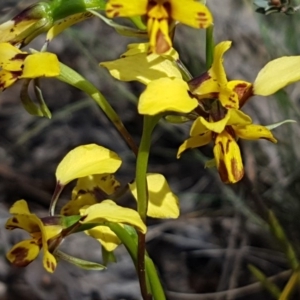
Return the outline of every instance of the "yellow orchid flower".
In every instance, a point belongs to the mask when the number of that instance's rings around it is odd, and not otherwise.
[[[14,84],[17,80],[22,79],[30,79],[42,77],[53,77],[58,76],[60,72],[59,63],[56,55],[51,53],[45,52],[39,52],[31,54],[26,52],[23,52],[17,48],[8,43],[0,43],[0,92]]]
[[[82,3],[81,7],[75,7],[75,9],[68,3],[63,3],[66,1],[55,0],[50,2],[41,2],[31,5],[22,11],[10,20],[9,20],[4,23],[0,24],[0,42],[7,42],[19,48],[26,46],[29,43],[36,37],[41,34],[47,32],[46,45],[56,36],[69,27],[77,23],[93,17],[95,15],[85,10],[89,8],[97,8],[94,3]]]
[[[210,12],[206,6],[194,0],[187,0],[183,1],[179,0],[157,0],[153,1],[147,0],[133,0],[129,1],[125,0],[109,0],[106,7],[106,13],[109,18],[118,17],[146,16],[148,33],[150,44],[150,52],[154,52],[158,54],[162,54],[168,51],[172,46],[172,42],[169,33],[169,26],[172,21],[178,21],[195,28],[206,28],[212,24],[212,17]]]
[[[94,175],[78,179],[77,183],[72,192],[72,198],[61,210],[61,214],[67,216],[79,214],[84,215],[87,211],[86,209],[97,204],[101,204],[109,199],[109,195],[114,193],[119,189],[120,184],[112,174],[104,174],[102,175]],[[177,196],[171,191],[167,182],[163,175],[159,174],[147,174],[148,187],[149,191],[149,201],[147,215],[154,218],[177,218],[179,215],[179,205]],[[106,226],[98,226],[89,230],[85,233],[98,240],[107,251],[113,251],[120,243],[120,239]],[[131,192],[136,200],[136,185],[134,181],[129,187]],[[129,225],[128,220],[125,223]]]
[[[110,174],[99,174],[97,175],[92,175],[84,177],[78,179],[76,185],[72,191],[72,197],[70,201],[61,209],[61,214],[67,216],[74,215],[78,215],[81,208],[85,206],[89,206],[97,203],[109,198],[108,196],[116,192],[120,188],[120,183],[116,180],[114,175]]]
[[[273,136],[270,130],[265,127],[260,125],[252,124],[252,121],[250,117],[239,110],[235,109],[230,109],[226,112],[223,113],[226,115],[216,119],[215,115],[208,118],[208,120],[202,117],[197,118],[193,124],[190,133],[190,138],[185,141],[179,148],[177,155],[178,159],[184,151],[190,148],[197,148],[208,144],[213,140],[215,145],[213,150],[218,170],[222,181],[226,183],[235,183],[242,179],[244,172],[244,168],[239,147],[236,141],[239,138],[250,140],[266,139],[274,143],[278,142]]]
[[[193,98],[189,95],[189,86],[182,78],[181,74],[174,62],[179,58],[178,54],[172,47],[168,52],[161,56],[153,53],[147,56],[148,44],[132,44],[128,46],[128,51],[123,54],[120,59],[113,61],[100,63],[100,65],[108,69],[112,76],[119,80],[126,81],[138,81],[148,86],[145,91],[141,94],[138,105],[138,110],[140,114],[149,115],[154,115],[166,112],[172,112],[187,113],[193,110],[198,104],[197,100]]]
[[[228,109],[233,108],[237,109],[243,106],[248,99],[254,95],[268,96],[273,94],[280,89],[292,83],[300,80],[300,70],[298,67],[300,64],[300,56],[295,56],[283,57],[273,60],[268,63],[261,69],[253,83],[245,81],[239,80],[228,81],[223,64],[223,55],[231,46],[231,41],[225,41],[220,43],[215,47],[213,64],[207,73],[193,79],[189,83],[191,91],[199,100],[204,99],[219,99],[223,106]]]
[[[86,217],[81,224],[94,223],[116,222],[121,224],[128,224],[133,226],[145,233],[146,228],[138,213],[135,210],[119,206],[109,199],[109,195],[113,194],[119,188],[120,184],[111,173],[115,173],[121,164],[121,160],[116,153],[98,145],[94,144],[78,146],[69,152],[60,163],[56,171],[56,176],[58,184],[63,186],[75,179],[79,178],[75,187],[72,192],[72,199],[61,209],[61,214],[67,216],[80,214]],[[86,233],[98,240],[107,251],[113,251],[120,243],[119,238],[104,224],[95,227],[86,231]]]
[[[126,224],[134,227],[138,230],[145,234],[147,230],[146,226],[139,215],[137,211],[129,208],[121,207],[111,200],[105,200],[100,203],[95,204],[87,207],[83,207],[80,211],[81,216],[87,216],[82,222],[82,224],[97,223],[103,223],[104,226],[100,225],[86,231],[86,234],[98,240],[103,247],[108,251],[113,251],[120,243],[119,239],[106,225],[105,227],[105,222],[109,222],[116,223],[120,224],[121,226]]]
[[[44,253],[43,262],[44,268],[49,272],[53,273],[57,264],[55,257],[49,251],[49,247],[48,242],[52,239],[59,236],[62,230],[62,226],[58,225],[44,225],[41,219],[34,214],[30,213],[28,206],[25,200],[19,200],[11,207],[10,212],[13,216],[6,221],[6,229],[12,230],[17,228],[25,230],[31,235],[31,239],[19,242],[7,253],[7,259],[13,264],[20,267],[26,266],[37,258],[40,250],[42,247]]]

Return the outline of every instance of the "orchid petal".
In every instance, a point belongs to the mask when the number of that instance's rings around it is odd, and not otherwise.
[[[178,151],[177,154],[177,158],[180,158],[181,154],[188,149],[197,148],[209,144],[212,139],[212,134],[210,131],[206,131],[208,132],[201,134],[203,135],[194,136],[184,141],[184,143],[180,146]]]
[[[222,181],[226,183],[235,183],[240,180],[241,180],[244,174],[244,170],[240,151],[239,147],[233,137],[228,133],[228,132],[224,131],[218,135],[215,141],[215,145],[213,150],[216,161],[216,165],[217,167]]]
[[[300,80],[300,67],[299,69],[300,61],[300,56],[291,56],[287,57],[281,57],[277,59],[273,60],[267,64],[265,66],[259,73],[256,78],[254,84],[254,94],[257,95],[267,96],[273,94],[282,88],[290,84]]]
[[[150,115],[155,115],[160,113],[169,111],[174,112],[188,113],[194,109],[198,105],[197,101],[189,96],[188,91],[189,89],[187,83],[182,80],[177,78],[173,79],[167,78],[163,78],[150,82],[145,91],[141,95],[139,101],[138,108],[139,114]]]
[[[56,172],[56,176],[57,180],[60,184],[65,185],[74,179],[96,174],[113,173],[119,168],[121,164],[121,160],[119,156],[114,152],[102,147],[95,144],[89,144],[77,147],[68,153],[63,159],[58,166]]]
[[[148,207],[147,214],[149,217],[165,219],[163,218],[177,218],[179,215],[179,205],[177,196],[171,191],[167,182],[164,176],[160,174],[147,174],[148,192],[149,199],[148,202]],[[132,182],[134,183],[128,185],[135,199],[137,200],[137,195],[136,182]]]

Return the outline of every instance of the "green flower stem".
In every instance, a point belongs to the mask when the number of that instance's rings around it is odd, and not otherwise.
[[[148,193],[146,175],[147,172],[149,155],[151,143],[151,138],[153,130],[155,127],[161,116],[144,116],[143,132],[138,152],[136,168],[136,175],[137,201],[137,209],[140,216],[144,223],[146,223],[147,212],[148,204]],[[145,277],[145,235],[139,232],[138,237],[138,262],[137,267],[142,293],[145,286],[146,275]],[[144,299],[147,299],[145,294],[145,290],[143,294]]]
[[[151,140],[152,132],[157,123],[161,116],[156,116],[152,117],[148,116],[144,116],[143,132],[138,152],[136,170],[136,181],[138,205],[138,212],[145,223],[146,223],[147,210],[148,204],[148,192],[147,185],[146,176],[148,165],[149,153],[151,144]],[[144,299],[146,299],[147,296],[144,288],[146,284],[145,265],[145,235],[139,232],[138,237],[138,250],[137,269],[141,288]]]
[[[108,118],[114,125],[120,134],[126,142],[136,156],[138,152],[138,149],[133,139],[129,133],[120,119],[118,115],[105,98],[95,86],[79,74],[76,71],[61,63],[60,64],[60,74],[57,79],[73,86],[83,91],[89,95],[98,105],[101,108]]]
[[[52,15],[54,22],[72,15],[83,12],[87,11],[89,9],[101,10],[105,10],[106,2],[108,1],[102,0],[52,0],[49,4]]]
[[[214,31],[214,26],[212,23],[206,30],[206,66],[207,70],[212,66],[214,53],[214,46],[215,48],[214,41],[213,33]]]
[[[145,256],[146,274],[150,281],[151,289],[153,292],[154,299],[164,300],[166,299],[165,294],[163,289],[159,278],[154,264],[153,262],[148,255]]]
[[[163,289],[154,265],[153,261],[146,254],[145,258],[146,270],[146,278],[147,290],[151,292],[154,300],[166,300]],[[132,237],[125,229],[118,224],[114,223],[107,223],[107,225],[119,238],[125,246],[137,268],[138,260],[138,253],[136,241]]]
[[[144,116],[143,131],[141,140],[138,152],[136,170],[136,184],[137,190],[138,208],[138,212],[144,222],[146,221],[148,201],[148,192],[147,187],[146,176],[148,165],[149,154],[151,143],[151,138],[152,132],[161,117],[160,115],[156,116]]]

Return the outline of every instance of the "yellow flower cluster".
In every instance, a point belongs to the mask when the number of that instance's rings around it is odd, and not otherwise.
[[[178,22],[197,28],[207,28],[212,26],[213,18],[207,6],[195,0],[109,0],[106,5],[106,13],[109,18],[122,17],[139,17],[150,40],[146,43],[129,44],[127,50],[119,59],[99,63],[115,78],[122,81],[138,81],[145,85],[137,105],[138,112],[148,118],[166,117],[175,115],[192,123],[189,136],[178,148],[177,159],[188,149],[200,147],[212,143],[215,163],[222,181],[226,183],[236,183],[244,177],[244,169],[238,139],[254,140],[263,139],[276,143],[276,139],[267,127],[253,123],[252,118],[240,110],[252,95],[268,96],[291,83],[300,80],[300,56],[281,57],[270,62],[259,72],[253,83],[241,80],[228,80],[223,64],[223,56],[231,45],[231,41],[222,41],[214,47],[212,66],[200,76],[187,80],[188,74],[180,65],[179,55],[172,46],[173,35]],[[56,171],[57,185],[50,206],[50,216],[40,218],[30,212],[25,200],[18,200],[9,211],[13,216],[7,220],[6,228],[11,230],[18,228],[27,231],[30,235],[29,239],[16,244],[7,255],[8,260],[18,266],[26,266],[37,257],[42,247],[44,256],[43,265],[47,271],[54,272],[59,257],[58,246],[68,235],[77,231],[83,231],[98,241],[106,251],[111,252],[121,243],[121,239],[111,228],[111,224],[116,224],[122,228],[134,228],[138,233],[145,234],[147,230],[145,222],[146,215],[155,218],[177,218],[179,214],[179,205],[177,196],[173,193],[163,175],[144,172],[143,190],[146,204],[144,214],[138,209],[125,208],[116,203],[121,191],[128,192],[139,205],[141,191],[138,175],[132,183],[121,186],[115,175],[122,162],[120,157],[114,152],[101,146],[90,144],[77,147],[71,151],[63,158]],[[62,73],[68,68],[60,63],[56,55],[45,51],[46,46],[40,51],[23,52],[18,48],[29,42],[41,32],[48,31],[46,45],[58,34],[68,27],[80,21],[95,15],[85,7],[83,12],[74,12],[59,22],[51,20],[55,15],[50,5],[60,3],[64,1],[51,1],[47,8],[47,17],[37,19],[45,4],[35,5],[11,20],[0,25],[0,92],[11,86],[19,80],[24,80],[27,85],[30,80],[36,81],[42,77],[55,77],[85,91],[100,102],[101,93],[76,73]],[[63,188],[73,180],[77,180],[69,202],[64,205],[59,216],[55,215],[56,203]],[[108,115],[114,110],[109,106],[105,106],[107,115],[119,125],[121,121],[114,116]],[[86,5],[94,1],[84,1]],[[101,101],[101,108],[105,107]]]

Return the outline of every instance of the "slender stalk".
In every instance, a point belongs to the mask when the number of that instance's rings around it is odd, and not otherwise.
[[[166,298],[160,281],[154,264],[150,257],[146,255],[145,258],[146,272],[148,279],[149,277],[152,292],[154,297],[154,299],[165,300]]]
[[[50,216],[54,216],[55,214],[55,208],[59,197],[64,187],[64,186],[58,183],[57,183],[53,194],[52,197],[49,208],[49,212]]]
[[[148,195],[147,188],[146,175],[148,164],[149,154],[151,143],[151,136],[153,130],[160,118],[160,116],[153,116],[155,117],[148,116],[144,116],[143,132],[138,152],[136,170],[136,181],[138,204],[138,212],[145,223],[146,219],[148,202]]]
[[[138,242],[137,261],[137,271],[139,279],[140,288],[142,296],[144,300],[151,300],[151,295],[149,292],[149,288],[147,288],[146,268],[145,265],[145,247],[146,243],[144,234],[140,232],[138,232]]]
[[[156,116],[152,117],[148,116],[144,116],[143,132],[137,156],[136,175],[137,199],[138,206],[137,210],[145,224],[146,222],[148,203],[148,193],[146,175],[147,172],[149,155],[151,143],[151,138],[152,132],[157,123],[161,116]],[[146,280],[145,269],[145,235],[139,232],[138,237],[138,260],[137,267],[141,290],[144,299],[149,299],[148,295],[147,290],[145,290],[146,285],[145,280]]]
[[[118,131],[122,137],[131,149],[135,155],[137,155],[138,149],[132,137],[129,133],[120,119],[118,115],[105,98],[95,86],[79,74],[76,71],[61,63],[60,64],[60,75],[56,78],[77,88],[83,91],[88,94],[91,98],[95,100],[95,101],[115,127]]]
[[[212,23],[206,30],[206,66],[207,70],[210,68],[213,62],[214,48],[214,38],[213,36],[214,26]]]
[[[146,278],[147,290],[151,292],[154,300],[165,300],[166,298],[154,264],[150,257],[146,253],[145,257],[146,273]],[[125,246],[133,261],[137,269],[138,259],[138,253],[137,244],[127,231],[122,227],[118,224],[114,223],[107,223],[107,225],[119,238]]]

